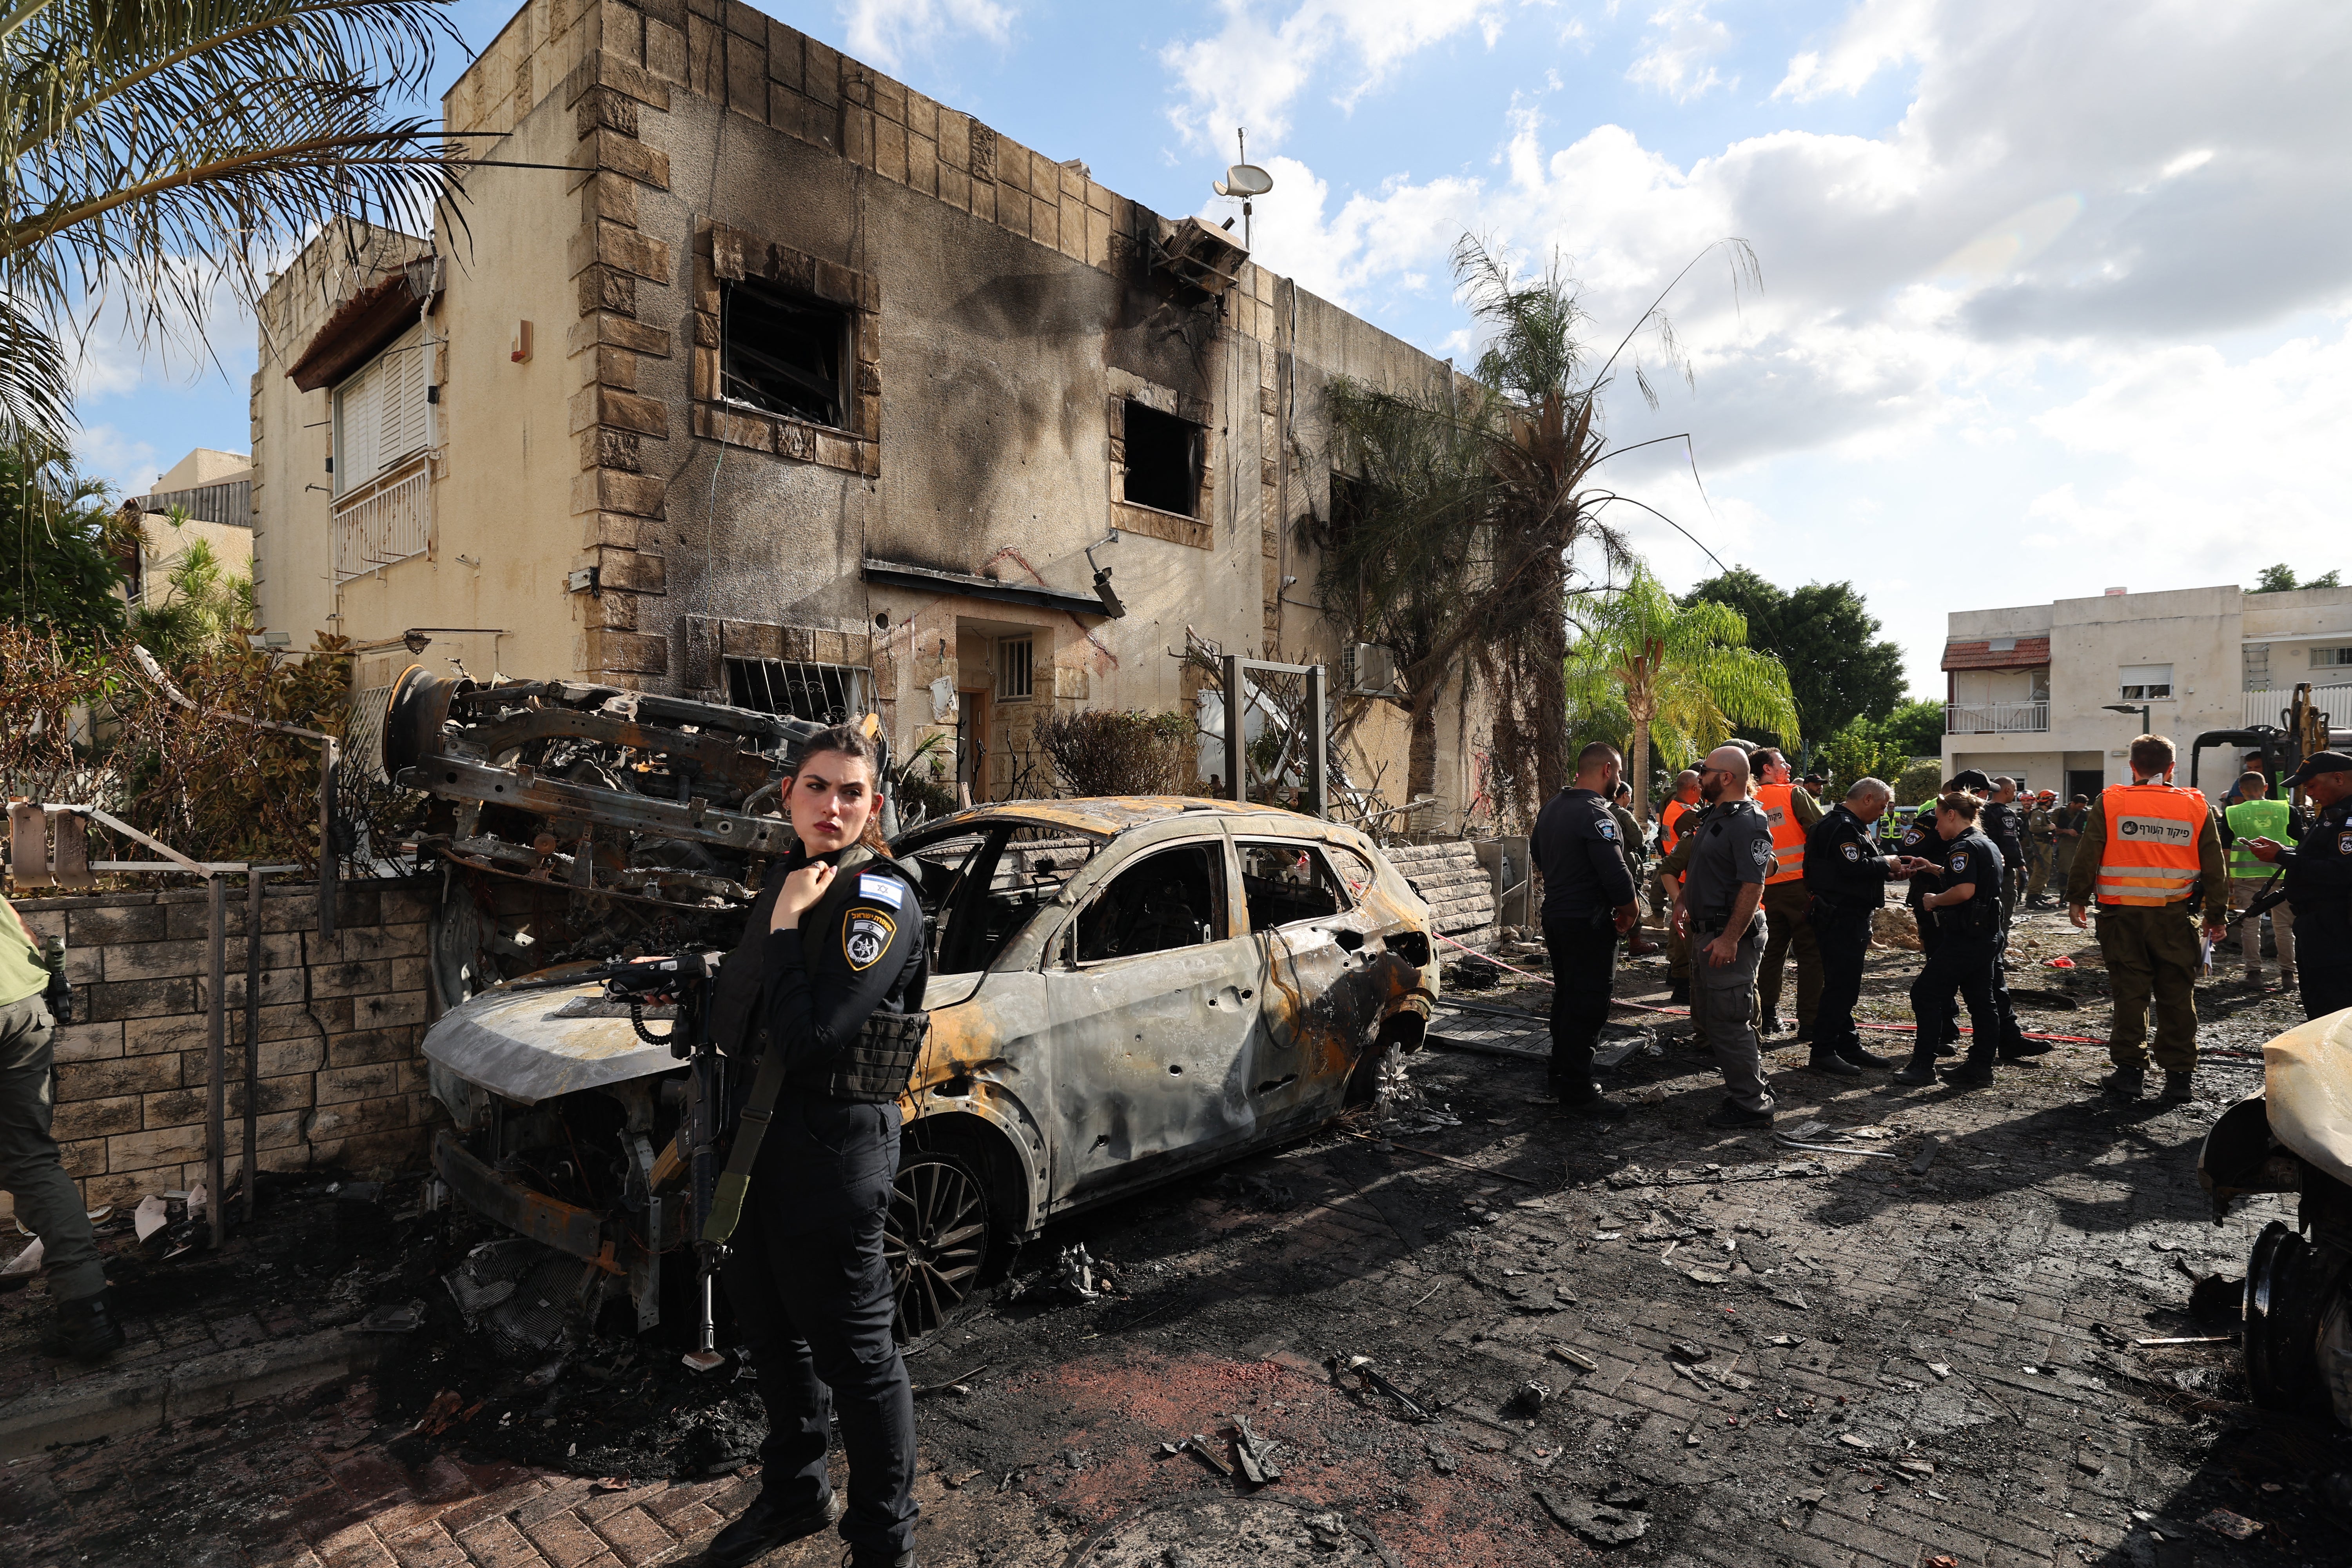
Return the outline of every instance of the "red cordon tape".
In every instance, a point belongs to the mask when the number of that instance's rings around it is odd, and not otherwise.
[[[1499,968],[1549,987],[1555,985],[1551,980],[1504,963],[1440,932],[1433,932],[1438,939]],[[1612,997],[1612,1007],[1637,1010],[1667,1016],[1688,1017],[1688,1009],[1656,1006]],[[2021,1031],[2022,1038],[2064,1043],[2105,1044],[2109,1042],[2092,1037]],[[1916,1033],[1916,1026],[1871,1023],[1857,1021],[1854,1026],[1859,1030]],[[1973,1035],[1972,1026],[1959,1026],[1961,1033]]]

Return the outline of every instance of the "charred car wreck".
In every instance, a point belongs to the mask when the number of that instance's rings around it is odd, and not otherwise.
[[[2225,1110],[2207,1135],[2200,1158],[2200,1180],[2213,1198],[2217,1221],[2237,1197],[2254,1193],[2297,1194],[2296,1225],[2273,1220],[2259,1233],[2249,1258],[2243,1300],[2245,1367],[2254,1401],[2264,1407],[2326,1415],[2352,1427],[2352,1009],[2313,1019],[2264,1045],[2264,1091]]]
[[[1012,802],[968,810],[898,836],[893,852],[917,868],[931,958],[930,1031],[902,1102],[908,1130],[888,1230],[902,1337],[929,1334],[1047,1221],[1311,1131],[1373,1094],[1384,1065],[1420,1047],[1439,977],[1429,909],[1374,844],[1351,828],[1286,811],[1181,796]],[[429,840],[451,869],[436,939],[436,973],[448,1008],[425,1039],[433,1091],[452,1117],[434,1147],[435,1171],[468,1206],[580,1260],[583,1298],[628,1294],[640,1329],[702,1307],[694,1243],[698,1138],[724,1122],[725,1073],[701,1073],[682,1035],[697,1026],[694,1007],[647,1006],[648,983],[614,980],[611,960],[664,952],[697,972],[735,944],[763,861],[790,847],[789,826],[764,813],[807,725],[767,714],[561,685],[456,689],[418,673],[394,705],[403,781],[435,796]],[[533,954],[524,933],[488,922],[472,879],[487,876],[572,884],[584,930],[608,902],[632,906],[637,937],[614,948],[614,928]]]

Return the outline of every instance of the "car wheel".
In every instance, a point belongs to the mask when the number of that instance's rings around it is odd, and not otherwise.
[[[985,1185],[977,1169],[960,1156],[939,1150],[908,1150],[896,1181],[885,1225],[885,1254],[891,1271],[895,1296],[897,1338],[910,1344],[929,1336],[950,1321],[976,1291],[995,1237],[995,1226]]]

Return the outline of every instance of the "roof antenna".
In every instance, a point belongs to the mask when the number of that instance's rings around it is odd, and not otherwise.
[[[1274,185],[1269,172],[1246,162],[1245,128],[1237,128],[1236,136],[1242,160],[1229,168],[1224,180],[1213,184],[1214,192],[1222,196],[1242,197],[1245,251],[1250,248],[1250,218],[1253,212],[1252,197],[1270,192]]]

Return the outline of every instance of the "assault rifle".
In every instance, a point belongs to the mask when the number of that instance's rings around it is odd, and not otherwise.
[[[2283,881],[2285,866],[2280,865],[2273,870],[2261,891],[2243,910],[2232,912],[2227,923],[2232,927],[2249,919],[2256,919],[2286,900],[2288,895]]]
[[[687,1165],[689,1212],[687,1234],[695,1238],[700,1316],[696,1345],[682,1359],[696,1371],[711,1371],[726,1360],[715,1350],[713,1277],[729,1252],[725,1245],[702,1239],[719,1166],[719,1141],[730,1121],[726,1067],[710,1034],[710,1005],[717,967],[710,955],[688,952],[677,956],[621,963],[601,973],[607,999],[628,1004],[634,1032],[651,1044],[667,1044],[674,1056],[688,1063],[684,1111],[675,1144]],[[657,1036],[645,1026],[645,1007],[666,1001],[675,1005],[668,1033]]]

